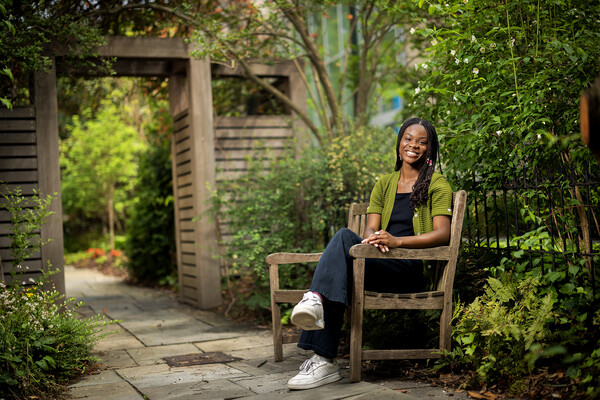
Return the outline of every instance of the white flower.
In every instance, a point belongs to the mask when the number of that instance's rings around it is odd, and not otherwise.
[[[471,43],[473,43],[477,41],[476,37],[473,35],[471,37]]]
[[[29,282],[31,283],[35,283],[34,279],[33,278],[29,278]]]
[[[490,47],[492,48],[496,48],[496,43],[491,43]]]
[[[537,137],[539,139],[543,138],[542,137],[541,134],[538,134]]]
[[[466,64],[468,64],[469,61],[468,58],[465,58],[463,62]]]
[[[455,58],[455,62],[457,65],[461,62],[460,61],[458,58]]]
[[[431,42],[432,46],[434,46],[438,44],[438,43],[437,39],[433,39]]]
[[[450,53],[453,57],[456,53],[456,51],[455,50],[451,50]]]
[[[455,97],[457,96],[453,96],[453,100],[456,101],[457,101],[459,100]]]
[[[478,75],[479,71],[479,69],[477,68],[473,68],[472,72],[474,73],[472,74]]]
[[[421,90],[418,86],[416,89],[415,87],[415,94],[419,94]]]
[[[503,131],[499,130],[495,132],[497,133],[496,134],[499,136],[500,136],[502,132]]]
[[[481,47],[480,50],[481,53],[484,53],[485,52],[485,48],[483,47]]]
[[[447,115],[450,115],[451,112],[448,110],[446,112]]]
[[[415,64],[415,70],[418,70],[419,67],[418,64]]]
[[[515,43],[515,39],[513,37],[511,40],[510,46],[513,47]]]
[[[461,84],[461,80],[456,80],[456,85],[460,85]]]
[[[428,67],[429,66],[425,63],[422,63],[421,66],[423,69],[427,69]]]
[[[411,27],[410,32],[410,33],[412,36],[415,32],[415,28],[413,27]]]

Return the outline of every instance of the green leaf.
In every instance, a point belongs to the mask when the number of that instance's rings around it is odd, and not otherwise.
[[[16,34],[16,30],[14,26],[10,21],[6,20],[3,21],[7,27],[10,32],[14,35]]]
[[[0,102],[7,108],[11,110],[13,109],[12,104],[9,100],[4,98],[0,98]]]
[[[0,72],[5,75],[8,76],[11,81],[14,81],[14,77],[12,73],[11,69],[7,68],[3,68]]]
[[[513,256],[516,258],[521,258],[524,254],[524,250],[519,250],[514,252],[513,251]]]

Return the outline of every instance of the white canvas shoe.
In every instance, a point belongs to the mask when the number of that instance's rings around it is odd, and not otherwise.
[[[289,389],[296,390],[300,390],[314,388],[337,381],[341,379],[340,369],[335,359],[332,362],[325,358],[315,354],[301,365],[299,373],[288,381],[287,385]]]
[[[304,330],[319,330],[325,327],[323,316],[324,314],[323,307],[320,296],[315,293],[308,291],[310,292],[305,293],[301,301],[293,308],[291,318],[292,323],[298,326]]]

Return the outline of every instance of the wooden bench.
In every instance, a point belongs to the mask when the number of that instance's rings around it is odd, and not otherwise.
[[[423,249],[396,248],[384,253],[370,244],[358,244],[351,248],[350,255],[355,258],[353,262],[354,287],[351,308],[350,357],[350,382],[360,382],[362,360],[417,359],[439,358],[444,350],[450,351],[450,343],[452,308],[452,293],[467,197],[467,193],[462,190],[454,193],[454,201],[451,228],[451,237],[449,245]],[[440,335],[439,348],[431,349],[420,349],[362,350],[362,325],[363,311],[367,309],[442,309],[440,320]],[[446,262],[437,284],[436,290],[418,293],[396,294],[369,292],[364,290],[365,258],[387,258],[433,260]],[[267,256],[266,260],[269,265],[274,349],[275,361],[283,361],[283,344],[298,342],[299,335],[282,335],[280,303],[298,303],[307,290],[295,290],[279,289],[279,265],[284,264],[316,262],[320,259],[322,253],[275,253]],[[361,236],[366,226],[368,203],[355,203],[350,206],[347,227]]]

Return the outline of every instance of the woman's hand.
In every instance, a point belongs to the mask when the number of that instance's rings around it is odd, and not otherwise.
[[[378,230],[371,234],[362,241],[362,243],[370,244],[380,249],[381,252],[384,253],[388,252],[390,248],[400,247],[402,244],[400,238],[393,236],[385,230]]]

